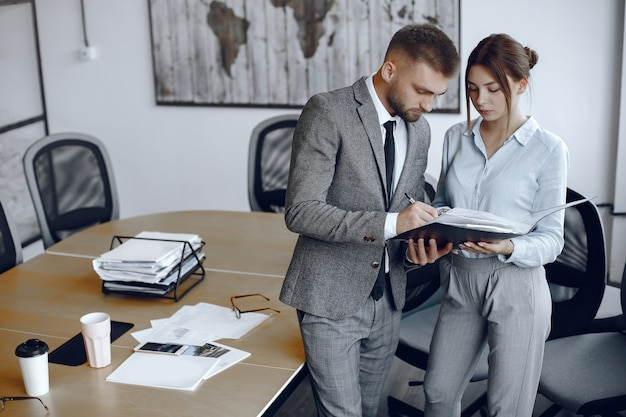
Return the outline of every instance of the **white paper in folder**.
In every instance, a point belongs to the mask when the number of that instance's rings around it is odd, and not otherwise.
[[[212,370],[219,362],[218,358],[191,356],[180,356],[135,352],[107,377],[106,381],[120,383],[192,391],[204,380],[210,376]]]

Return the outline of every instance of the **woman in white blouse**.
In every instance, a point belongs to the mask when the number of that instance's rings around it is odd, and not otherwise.
[[[496,242],[464,242],[458,249],[441,260],[441,275],[443,294],[440,312],[432,342],[425,384],[427,417],[451,417],[460,415],[461,398],[484,348],[489,345],[488,408],[491,416],[514,417],[531,417],[543,360],[544,343],[550,331],[551,315],[551,299],[543,265],[554,261],[563,248],[563,210],[542,219],[533,231],[526,235]],[[482,40],[471,53],[466,69],[467,121],[452,126],[445,134],[442,165],[434,207],[459,207],[485,211],[507,218],[516,219],[565,202],[569,159],[567,147],[559,137],[541,127],[532,116],[526,116],[521,108],[520,98],[528,88],[530,70],[538,61],[538,53],[504,34],[494,34]],[[470,120],[470,101],[480,116]]]

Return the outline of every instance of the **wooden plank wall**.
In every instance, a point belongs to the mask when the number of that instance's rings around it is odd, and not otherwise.
[[[248,105],[259,106],[300,107],[313,94],[349,85],[361,76],[372,74],[381,64],[389,41],[393,33],[408,23],[435,23],[459,45],[459,0],[221,0],[150,0],[150,10],[156,95],[158,104]],[[452,82],[448,93],[435,104],[439,111],[459,111],[459,82]]]

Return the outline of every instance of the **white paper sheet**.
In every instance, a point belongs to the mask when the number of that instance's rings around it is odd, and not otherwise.
[[[212,371],[219,362],[219,358],[192,356],[179,356],[151,353],[135,352],[105,379],[110,382],[192,391],[204,380],[210,376]]]
[[[190,346],[182,355],[191,355],[213,357],[217,357],[219,361],[216,366],[212,368],[208,375],[205,376],[206,379],[219,373],[248,357],[251,353],[215,342],[214,342],[205,344],[204,346]]]
[[[242,314],[240,319],[237,319],[233,311],[229,308],[206,303],[199,303],[195,305],[187,305],[183,306],[169,318],[152,322],[157,325],[149,332],[134,332],[132,336],[139,335],[141,339],[136,339],[140,342],[148,342],[175,343],[200,346],[209,341],[225,338],[238,339],[247,333],[266,319],[268,315],[254,312]]]

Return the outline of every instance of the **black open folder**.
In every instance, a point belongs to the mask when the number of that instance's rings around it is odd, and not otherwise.
[[[464,242],[492,242],[523,235],[532,231],[540,220],[553,213],[589,200],[589,197],[537,212],[528,218],[521,221],[510,220],[487,212],[460,208],[453,208],[422,226],[400,234],[393,238],[403,240],[424,238],[425,240],[436,239],[440,247],[451,241],[455,246]]]

